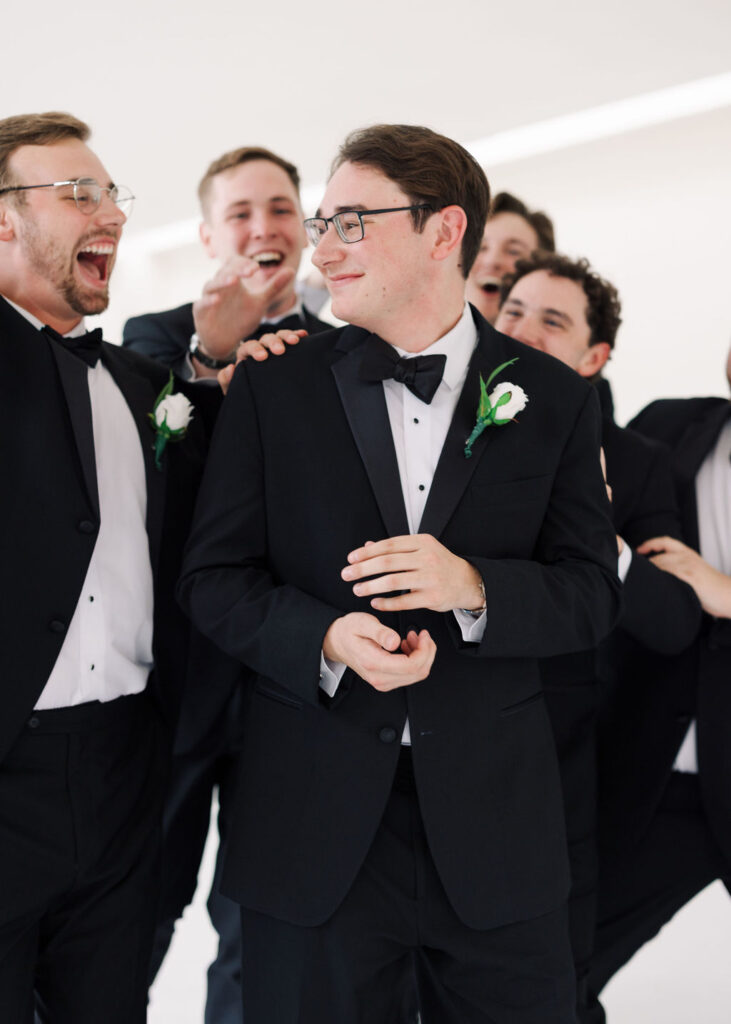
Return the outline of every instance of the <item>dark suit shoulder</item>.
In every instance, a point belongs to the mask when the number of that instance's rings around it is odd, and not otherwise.
[[[707,397],[703,398],[667,399],[656,400],[639,412],[628,424],[629,428],[671,445],[677,442],[691,423],[702,421],[708,415],[714,412],[721,406],[727,404],[727,400],[719,397]]]
[[[173,309],[140,315],[129,319],[123,329],[123,347],[150,357],[179,373],[189,346],[190,338],[194,330],[192,302]]]
[[[681,537],[673,479],[670,449],[663,443],[644,437],[631,429],[619,427],[614,421],[604,417],[602,423],[602,444],[605,452],[607,468],[607,479],[612,489],[612,509],[615,528],[632,547],[655,535],[664,534]]]

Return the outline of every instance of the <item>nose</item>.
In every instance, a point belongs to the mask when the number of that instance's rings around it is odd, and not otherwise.
[[[276,234],[276,220],[269,211],[259,209],[252,211],[249,224],[251,235],[255,238],[265,238],[270,237]]]
[[[100,224],[105,225],[113,225],[120,228],[127,222],[127,216],[111,198],[108,192],[102,192],[100,202],[94,215],[94,219]]]
[[[329,263],[340,261],[344,256],[343,249],[344,244],[340,238],[333,224],[329,222],[326,233],[320,239],[314,250],[312,258],[312,264],[322,271]]]

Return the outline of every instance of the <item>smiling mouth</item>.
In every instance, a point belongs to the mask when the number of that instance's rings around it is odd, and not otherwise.
[[[87,276],[99,284],[106,284],[108,280],[111,260],[115,246],[111,243],[102,242],[98,243],[91,243],[80,250],[77,256],[77,260]]]
[[[274,251],[255,253],[251,258],[258,263],[260,267],[267,268],[273,268],[279,266],[283,261],[284,257],[282,253]]]
[[[488,279],[480,285],[481,290],[488,295],[497,295],[500,287],[500,280],[495,278]]]

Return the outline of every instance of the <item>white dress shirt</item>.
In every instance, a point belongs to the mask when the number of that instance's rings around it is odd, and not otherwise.
[[[731,419],[729,419],[720,433],[714,447],[709,453],[697,473],[695,483],[698,518],[700,554],[711,566],[727,575],[731,575]],[[698,773],[696,726],[696,721],[692,720],[673,765],[675,771]]]
[[[80,596],[55,665],[35,707],[39,710],[71,706],[91,701],[105,702],[144,690],[152,664],[153,583],[146,526],[146,484],[144,460],[138,431],[128,406],[112,376],[99,359],[95,367],[87,369],[88,377],[101,524]],[[10,304],[39,330],[45,325],[19,306]],[[83,320],[66,336],[75,337],[86,332]]]
[[[406,352],[394,346],[400,357],[443,354],[447,356],[443,377],[431,403],[426,404],[410,392],[404,385],[392,380],[383,381],[383,386],[410,533],[417,533],[438,461],[467,373],[469,363],[477,341],[477,330],[467,304],[462,316],[454,328],[427,348],[417,353]],[[458,609],[453,611],[465,642],[479,642],[484,634],[486,612],[477,618]],[[330,696],[334,695],[346,666],[326,660],[323,655],[321,666],[321,686]],[[409,724],[407,720],[401,742],[410,743]]]

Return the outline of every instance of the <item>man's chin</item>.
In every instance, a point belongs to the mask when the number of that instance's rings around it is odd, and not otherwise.
[[[77,290],[71,295],[67,297],[68,304],[74,312],[82,316],[89,315],[95,315],[103,312],[108,308],[109,302],[109,294],[108,287],[102,291],[96,291],[92,293],[86,292],[82,293]]]

